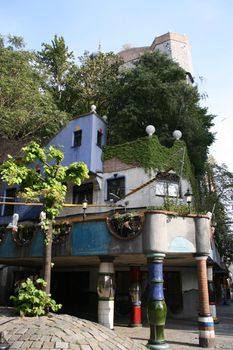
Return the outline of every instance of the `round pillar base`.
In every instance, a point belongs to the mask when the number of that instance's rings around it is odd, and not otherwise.
[[[200,316],[198,317],[199,329],[199,346],[205,348],[210,348],[215,347],[215,339],[214,324],[212,316],[206,315],[204,316]]]
[[[154,343],[154,344],[148,342],[146,346],[148,348],[154,350],[162,350],[167,349],[169,348],[169,344],[165,342],[161,343],[156,343],[158,344]]]
[[[141,326],[141,306],[139,305],[133,305],[131,306],[130,319],[130,325],[133,326]]]
[[[131,327],[142,327],[142,324],[140,323],[141,324],[137,323],[139,324],[131,323],[128,325]]]
[[[199,346],[203,348],[215,348],[215,339],[211,338],[199,338]]]
[[[114,327],[114,300],[99,300],[98,305],[98,323],[110,329],[113,329]]]

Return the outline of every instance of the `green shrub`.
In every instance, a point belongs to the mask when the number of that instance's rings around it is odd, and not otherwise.
[[[63,306],[60,304],[56,304],[55,300],[51,299],[51,294],[47,294],[44,290],[40,289],[45,287],[47,283],[43,279],[39,278],[34,282],[29,278],[27,278],[26,281],[22,282],[20,286],[16,290],[17,296],[11,296],[10,299],[13,300],[14,305],[21,316],[42,316],[47,314],[51,308],[52,312],[56,312]]]

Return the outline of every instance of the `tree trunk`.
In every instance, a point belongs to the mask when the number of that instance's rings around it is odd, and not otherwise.
[[[45,238],[46,240],[44,250],[44,279],[47,283],[46,288],[45,286],[45,291],[48,295],[50,293],[51,277],[51,269],[52,251],[52,223],[53,222],[49,223],[49,227]]]

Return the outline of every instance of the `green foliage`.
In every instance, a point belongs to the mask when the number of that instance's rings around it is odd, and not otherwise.
[[[48,77],[48,86],[51,90],[56,101],[59,105],[62,95],[62,91],[66,88],[67,81],[67,76],[69,72],[74,65],[74,57],[73,52],[69,52],[69,50],[65,43],[63,36],[59,37],[55,35],[53,40],[52,40],[51,44],[43,43],[42,45],[43,49],[38,53],[39,58],[43,65]]]
[[[202,214],[206,214],[206,212],[201,212],[196,210],[193,206],[189,206],[188,204],[180,204],[174,199],[167,197],[165,197],[164,202],[165,203],[161,206],[153,206],[148,207],[148,210],[162,210],[175,213],[182,216],[183,215],[194,214],[198,215]]]
[[[23,38],[10,36],[8,39],[8,46],[5,38],[1,37],[0,52],[0,137],[3,137],[14,142],[18,140],[26,142],[30,140],[43,140],[49,137],[58,131],[60,127],[66,123],[69,115],[59,110],[50,91],[45,88],[47,78],[40,67],[36,54],[28,51],[23,48]]]
[[[88,167],[83,163],[73,163],[69,166],[63,166],[59,163],[63,160],[63,153],[59,150],[51,146],[48,150],[43,150],[36,142],[32,142],[22,149],[22,159],[17,161],[9,155],[7,160],[0,167],[0,175],[1,179],[11,185],[15,184],[20,186],[18,195],[28,201],[35,201],[42,200],[47,217],[48,220],[54,220],[58,214],[64,202],[67,188],[65,184],[67,182],[72,182],[75,184],[80,185],[82,181],[88,177]],[[39,160],[41,166],[40,172],[31,165]]]
[[[213,216],[212,220],[215,228],[214,235],[216,245],[220,254],[228,265],[233,261],[233,230],[232,224],[233,212],[232,208],[233,190],[233,173],[230,172],[225,164],[219,166],[213,161],[209,161],[206,165],[206,170],[204,179],[202,185],[202,206],[208,211],[212,212]]]
[[[198,201],[197,189],[197,185],[187,153],[185,143],[182,141],[175,141],[172,147],[168,148],[161,145],[156,135],[151,137],[146,137],[140,138],[134,141],[114,146],[106,146],[103,150],[103,159],[106,160],[114,158],[117,158],[128,164],[133,164],[144,168],[148,172],[151,170],[167,171],[172,169],[179,175],[181,175],[181,170],[183,155],[185,153],[182,176],[190,181],[194,192],[196,195],[195,197]]]
[[[202,173],[207,154],[208,148],[214,140],[213,134],[209,131],[212,124],[213,116],[208,114],[206,109],[200,107],[200,97],[196,87],[187,84],[185,73],[177,64],[166,56],[157,51],[153,53],[147,53],[141,56],[135,64],[134,69],[128,69],[121,73],[118,86],[113,95],[108,115],[109,127],[109,140],[112,145],[134,140],[145,135],[145,127],[150,124],[154,125],[160,141],[164,146],[169,146],[173,143],[172,134],[175,129],[181,130],[186,143],[191,162],[194,166],[196,175]]]
[[[51,295],[40,289],[46,286],[46,282],[43,279],[39,278],[34,282],[29,278],[24,282],[22,282],[20,286],[16,289],[17,296],[11,296],[10,298],[13,302],[17,310],[20,314],[20,316],[30,316],[28,317],[37,316],[42,316],[47,314],[50,308],[53,312],[57,312],[62,306],[61,304],[56,304],[55,300],[51,299]]]
[[[119,67],[121,63],[121,59],[116,55],[111,52],[107,53],[98,52],[95,54],[90,54],[86,51],[83,56],[79,57],[79,65],[72,67],[67,76],[67,85],[62,96],[62,109],[73,115],[78,114],[78,115],[89,112],[92,104],[96,105],[98,114],[103,115],[107,114],[111,103],[112,96],[118,86]]]

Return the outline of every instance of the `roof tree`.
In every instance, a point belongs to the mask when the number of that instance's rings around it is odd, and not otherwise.
[[[127,68],[121,71],[118,86],[115,90],[110,102],[110,106],[108,115],[109,129],[109,140],[111,144],[117,144],[136,139],[145,135],[145,129],[147,125],[151,124],[155,126],[157,134],[161,143],[165,146],[169,147],[173,144],[172,134],[174,130],[178,129],[182,131],[184,141],[186,142],[190,159],[195,168],[195,174],[202,174],[208,151],[208,147],[212,144],[214,137],[210,130],[212,125],[213,115],[208,114],[207,109],[200,106],[201,97],[198,92],[197,88],[187,83],[185,71],[176,63],[164,54],[157,52],[143,54],[134,64],[134,68]]]
[[[223,257],[227,265],[233,262],[233,210],[232,206],[233,192],[233,173],[229,171],[229,170],[225,164],[220,165],[216,164],[214,160],[209,159],[209,160],[206,164],[206,171],[204,180],[202,185],[203,195],[203,207],[213,213],[213,224],[215,229],[214,236],[216,245],[221,256]]]
[[[68,46],[67,47],[63,37],[58,37],[56,34],[50,44],[46,43],[42,43],[42,50],[38,54],[39,59],[42,63],[48,78],[48,87],[52,92],[56,102],[59,105],[61,102],[62,94],[66,87],[68,81],[67,78],[68,75],[74,65],[74,57],[73,52],[70,52]]]
[[[14,37],[10,36],[7,38],[1,37],[0,40],[0,130],[0,138],[15,142],[26,143],[33,139],[40,141],[52,136],[67,122],[67,114],[59,110],[50,91],[45,88],[46,76],[41,69],[35,53],[25,50],[22,37]]]
[[[122,62],[118,56],[111,52],[107,53],[104,53],[100,52],[90,54],[88,51],[78,58],[79,64],[72,67],[67,77],[67,84],[63,94],[62,107],[65,111],[74,115],[89,112],[89,106],[95,103],[98,113],[103,116],[108,113],[109,108],[111,104],[111,98],[118,86],[119,67]]]
[[[42,227],[44,231],[45,237],[44,270],[44,280],[47,282],[46,291],[48,294],[50,290],[51,270],[52,240],[52,226],[55,219],[58,215],[64,203],[67,187],[66,183],[72,182],[76,185],[80,185],[82,181],[88,177],[88,170],[86,165],[81,162],[75,162],[66,167],[61,164],[64,157],[63,153],[59,150],[51,146],[47,149],[42,149],[35,141],[22,148],[22,155],[21,159],[17,160],[10,156],[0,167],[0,179],[10,185],[16,184],[19,187],[18,196],[28,201],[42,201],[43,205],[43,210],[47,216],[42,223]],[[36,162],[40,162],[40,171],[32,165]]]

